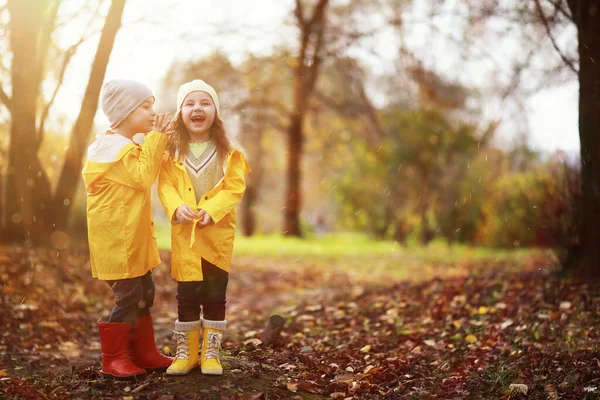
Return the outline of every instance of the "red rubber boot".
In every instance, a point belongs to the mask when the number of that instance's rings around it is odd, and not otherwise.
[[[165,371],[171,365],[173,358],[166,356],[159,352],[156,346],[151,314],[137,319],[133,326],[131,359],[136,366],[152,371]]]
[[[98,322],[102,352],[102,374],[106,377],[126,379],[133,378],[146,374],[145,370],[136,366],[130,358],[131,323],[123,322]]]

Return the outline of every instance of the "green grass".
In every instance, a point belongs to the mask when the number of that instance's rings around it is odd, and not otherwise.
[[[376,241],[361,233],[338,233],[322,236],[312,236],[302,239],[273,234],[249,237],[237,236],[234,253],[234,265],[262,265],[266,268],[276,268],[280,270],[305,268],[332,269],[342,269],[358,280],[380,281],[388,278],[399,279],[425,279],[437,276],[459,275],[473,272],[473,268],[491,268],[498,262],[519,267],[531,257],[547,256],[551,260],[552,256],[549,251],[536,249],[496,249],[459,245],[450,245],[442,241],[435,241],[425,246],[417,244],[401,245],[391,241]],[[159,247],[167,250],[170,246],[170,226],[158,225],[156,231]]]

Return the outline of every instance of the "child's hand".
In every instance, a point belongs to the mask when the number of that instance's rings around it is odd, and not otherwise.
[[[173,118],[167,113],[160,113],[155,116],[153,130],[168,135],[174,132],[173,125]]]
[[[190,206],[183,204],[176,209],[175,214],[175,222],[183,224],[189,224],[193,223],[194,219],[198,219],[196,214]]]
[[[207,226],[215,224],[211,217],[206,211],[201,209],[198,213],[196,217],[200,219],[197,225],[197,228],[203,228]]]

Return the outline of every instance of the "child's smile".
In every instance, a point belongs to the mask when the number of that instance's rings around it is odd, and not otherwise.
[[[194,140],[206,139],[203,136],[208,133],[213,123],[216,113],[215,106],[209,94],[202,91],[194,91],[185,98],[182,108],[182,115],[183,121],[189,133]]]

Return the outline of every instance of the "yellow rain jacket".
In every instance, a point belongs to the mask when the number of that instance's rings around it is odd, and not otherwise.
[[[123,136],[116,134],[97,135],[97,140],[88,148],[88,159],[82,172],[87,193],[87,213],[88,235],[92,274],[96,278],[103,280],[115,280],[144,276],[148,271],[161,263],[154,233],[150,188],[156,179],[167,144],[167,135],[152,130],[145,137],[144,144],[139,146]]]
[[[201,198],[197,204],[195,193],[182,159],[169,156],[163,163],[159,176],[158,193],[171,224],[171,233],[172,255],[171,261],[172,277],[178,281],[202,281],[203,277],[201,265],[201,258],[205,259],[216,266],[228,272],[230,268],[235,232],[236,221],[235,208],[237,204],[241,199],[246,188],[245,174],[251,170],[242,153],[237,150],[231,150],[228,155],[227,161],[224,167],[224,176],[218,184]],[[172,221],[177,208],[184,204],[188,205],[195,211],[204,210],[213,218],[214,224],[200,229],[196,228],[198,220],[191,224],[180,224]]]

